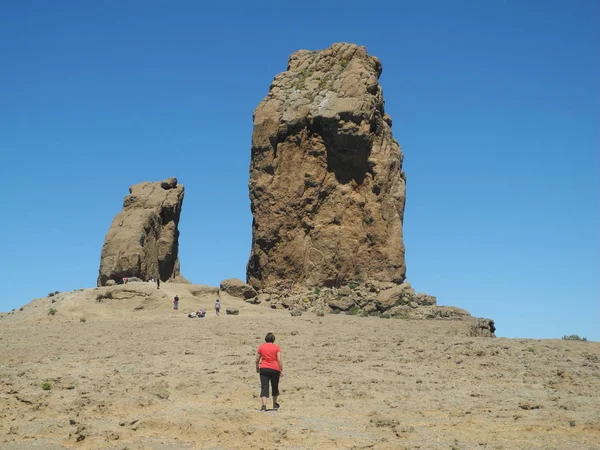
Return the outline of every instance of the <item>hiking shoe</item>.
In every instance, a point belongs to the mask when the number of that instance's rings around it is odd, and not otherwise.
[[[281,406],[277,403],[274,403],[273,405],[273,409],[279,409],[280,407]]]
[[[264,411],[266,412],[267,410],[265,405],[262,405],[260,409],[260,411]]]

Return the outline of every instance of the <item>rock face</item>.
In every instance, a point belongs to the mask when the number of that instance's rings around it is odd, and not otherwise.
[[[101,255],[101,259],[97,284],[103,287],[110,279],[119,282],[125,277],[137,277],[144,281],[151,279],[166,281],[177,277],[180,273],[180,265],[178,257],[178,227],[184,194],[184,187],[178,183],[176,178],[170,178],[161,182],[146,182],[137,184],[129,188],[130,194],[125,197],[122,210],[114,219],[106,236]]]
[[[287,71],[276,76],[266,97],[255,110],[249,187],[253,220],[252,250],[247,268],[247,282],[260,291],[282,282],[307,286],[339,286],[355,281],[373,280],[400,284],[406,279],[402,228],[405,200],[405,183],[400,146],[391,134],[392,119],[385,113],[382,90],[378,82],[383,67],[378,59],[369,55],[364,47],[341,43],[322,51],[299,50],[290,56]]]

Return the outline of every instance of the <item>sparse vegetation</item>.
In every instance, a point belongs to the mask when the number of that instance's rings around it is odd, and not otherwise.
[[[54,316],[56,314],[57,310],[54,308],[50,308],[49,312],[48,310],[48,315]]]
[[[334,314],[339,314],[342,312],[340,311],[342,310],[335,308],[331,310],[331,313]]]
[[[48,381],[44,381],[41,386],[43,390],[45,390],[47,391],[52,389],[52,386],[50,382]]]
[[[571,334],[573,335],[566,335],[562,337],[562,340],[579,341],[587,341],[587,338],[585,337],[580,337],[580,336],[576,334]]]
[[[367,217],[363,220],[364,224],[369,225],[369,226],[373,224],[375,220],[374,218],[369,216],[370,217]]]
[[[348,312],[348,314],[352,315],[356,315],[360,313],[361,311],[361,310],[357,305],[353,305]]]
[[[386,312],[384,313],[383,313],[378,317],[385,319],[391,319],[392,317],[390,313]]]
[[[85,317],[81,317],[80,320],[80,322],[85,323],[86,322],[86,318]]]
[[[96,302],[100,303],[103,302],[104,299],[113,299],[113,295],[112,292],[108,292],[104,293],[101,293],[96,296]]]
[[[347,285],[353,290],[355,290],[360,284],[360,283],[356,281],[352,281]]]
[[[522,350],[525,351],[532,353],[535,353],[535,348],[531,347],[528,347],[524,349]]]
[[[315,287],[314,290],[314,294],[318,296],[319,294],[320,296],[321,289],[319,287]]]
[[[47,294],[48,299],[50,297],[56,296],[55,295],[59,294],[59,291],[53,291],[55,292],[51,292]]]
[[[345,67],[346,67],[348,62],[346,58],[342,58],[340,61],[340,66]]]

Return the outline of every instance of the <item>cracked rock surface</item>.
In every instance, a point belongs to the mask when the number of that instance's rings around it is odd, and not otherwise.
[[[97,286],[104,286],[110,279],[120,283],[123,278],[136,277],[144,281],[152,279],[164,281],[173,279],[180,274],[180,265],[178,255],[178,226],[184,195],[184,187],[178,183],[176,178],[170,178],[161,182],[144,182],[131,186],[123,204],[123,210],[115,216],[106,236],[102,251]]]
[[[365,48],[353,44],[339,43],[321,51],[300,50],[291,55],[286,71],[276,76],[267,95],[255,110],[249,187],[253,220],[252,250],[247,269],[247,281],[258,290],[269,288],[283,281],[306,286],[341,286],[353,281],[369,280],[402,283],[406,273],[402,228],[405,200],[405,179],[400,146],[391,134],[392,119],[385,113],[382,89],[378,81],[382,68],[380,61],[367,53]]]

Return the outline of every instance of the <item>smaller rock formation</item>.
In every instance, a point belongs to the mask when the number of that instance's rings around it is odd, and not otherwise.
[[[143,182],[129,188],[130,194],[125,197],[122,210],[114,219],[106,236],[102,250],[97,286],[104,286],[113,282],[121,283],[123,279],[136,277],[144,281],[152,279],[164,281],[171,280],[180,275],[180,265],[178,257],[178,242],[179,234],[178,227],[184,195],[184,187],[178,184],[177,178],[170,178],[161,182]]]
[[[245,299],[251,299],[257,297],[258,294],[254,288],[241,280],[234,278],[223,280],[220,284],[220,290],[234,297],[237,297]]]

